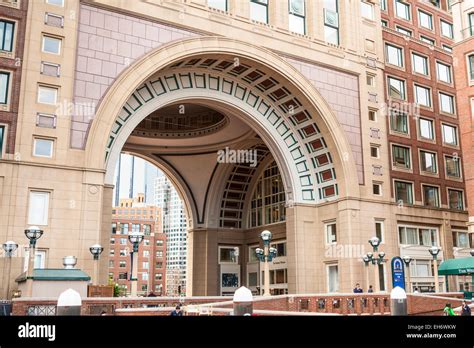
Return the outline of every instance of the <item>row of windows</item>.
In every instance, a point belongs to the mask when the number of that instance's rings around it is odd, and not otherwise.
[[[409,21],[413,20],[411,4],[405,1],[399,0],[394,0],[394,5],[395,13],[396,17]],[[417,9],[418,19],[418,25],[422,28],[430,30],[435,31],[433,20],[433,15],[425,10]],[[451,39],[453,38],[453,25],[445,20],[440,19],[440,27],[441,35]],[[380,0],[381,9],[384,11],[388,11],[387,0]]]
[[[128,256],[129,250],[125,249],[120,249],[119,254],[119,256],[123,257]],[[156,251],[155,253],[155,257],[163,258],[163,251]],[[115,256],[115,251],[114,249],[110,249],[110,256]]]
[[[413,193],[414,183],[406,181],[396,180],[395,179],[394,184],[395,199],[400,204],[407,204],[412,205],[414,202],[414,191]],[[440,207],[440,187],[426,184],[421,184],[421,192],[424,206],[437,208]],[[458,210],[464,210],[464,199],[462,190],[447,188],[447,200],[449,209]]]
[[[388,97],[403,100],[407,100],[408,96],[407,94],[406,81],[392,76],[387,76],[387,81]],[[432,92],[431,88],[415,83],[413,84],[414,96],[414,100],[417,105],[429,108],[433,108]],[[438,98],[439,108],[442,113],[452,115],[456,115],[455,101],[455,97],[445,92],[438,91]]]

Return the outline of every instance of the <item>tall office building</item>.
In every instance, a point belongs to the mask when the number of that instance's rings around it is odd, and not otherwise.
[[[183,204],[176,190],[169,180],[166,176],[161,176],[155,179],[155,205],[161,209],[161,223],[162,231],[166,236],[167,240],[166,249],[167,258],[166,267],[166,294],[170,296],[185,293],[186,281],[186,255],[187,251],[186,234],[186,219]]]

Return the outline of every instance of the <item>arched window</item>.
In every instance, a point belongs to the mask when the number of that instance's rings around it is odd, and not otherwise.
[[[283,182],[276,162],[272,162],[264,171],[262,175],[259,177],[252,196],[249,212],[249,227],[254,227],[285,221],[286,216],[285,205],[285,192]]]

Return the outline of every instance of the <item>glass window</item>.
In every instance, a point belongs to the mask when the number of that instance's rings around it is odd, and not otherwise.
[[[337,231],[336,224],[335,222],[333,223],[326,224],[326,243],[329,244],[336,243],[337,241]]]
[[[437,76],[440,81],[448,83],[452,83],[451,71],[451,67],[448,65],[438,62],[436,62],[437,72]]]
[[[338,4],[338,0],[324,0],[324,14],[325,36],[325,41],[332,44],[339,45],[339,27]]]
[[[387,11],[387,0],[380,0],[380,6],[381,10],[386,11]]]
[[[469,74],[469,78],[470,80],[474,80],[474,54],[469,56],[468,55],[468,60],[469,68],[468,66]]]
[[[368,117],[370,121],[376,121],[376,117],[377,113],[375,110],[369,110],[368,113]]]
[[[401,18],[408,20],[412,19],[411,18],[411,16],[410,5],[400,0],[395,0],[395,7],[396,15]]]
[[[119,261],[119,267],[121,268],[125,268],[126,266],[126,261]]]
[[[371,146],[370,151],[371,149],[371,157],[375,158],[379,158],[379,147],[377,146]]]
[[[413,71],[420,74],[427,75],[428,75],[428,58],[425,57],[417,54],[416,53],[412,53],[412,57]]]
[[[415,264],[414,264],[412,269],[414,270],[413,275],[417,277],[430,277],[432,273],[431,270],[431,261],[425,260],[415,260]]]
[[[219,250],[219,262],[222,263],[238,263],[238,258],[236,255],[236,251],[234,247],[220,247]]]
[[[410,157],[410,148],[402,146],[396,145],[392,145],[392,153],[393,165],[396,167],[400,168],[409,169],[411,168]]]
[[[5,132],[6,127],[4,126],[0,126],[0,158],[2,158],[2,156],[4,145],[4,140],[6,139]]]
[[[399,229],[399,238],[400,244],[407,244],[414,245],[418,244],[418,239],[417,230],[416,228],[400,226]]]
[[[459,190],[449,189],[448,188],[448,192],[449,208],[452,209],[459,210],[463,210],[464,208],[463,196],[463,192]]]
[[[460,231],[453,231],[453,243],[454,247],[463,248],[470,248],[469,234],[468,232]]]
[[[0,20],[0,50],[5,51],[12,52],[13,48],[15,23],[3,20]]]
[[[435,40],[425,36],[421,35],[420,36],[420,40],[430,45],[435,45]]]
[[[453,52],[452,47],[451,47],[447,45],[443,44],[442,47],[444,50],[450,53],[451,53]]]
[[[305,34],[305,0],[289,0],[289,30],[303,35]]]
[[[28,224],[33,225],[48,225],[48,217],[49,207],[50,193],[48,192],[34,191],[30,191],[29,196],[28,220]]]
[[[257,246],[252,246],[250,247],[249,248],[249,262],[258,262],[258,258],[257,258],[255,250],[259,247]]]
[[[329,293],[338,292],[339,290],[338,271],[338,266],[336,265],[331,265],[327,267],[328,273],[328,291]]]
[[[223,11],[227,11],[227,0],[207,0],[207,2],[208,6],[213,8],[218,9]]]
[[[385,20],[381,20],[381,25],[384,27],[388,27],[388,22]]]
[[[420,105],[428,107],[431,107],[431,93],[429,88],[424,87],[417,85],[415,85],[415,102]]]
[[[436,246],[437,244],[437,230],[428,228],[419,228],[418,231],[419,241],[419,245],[428,246]]]
[[[395,98],[405,100],[406,98],[405,81],[397,79],[392,77],[388,77],[388,92],[389,96]]]
[[[439,207],[439,191],[438,187],[423,185],[423,194],[424,204],[425,206],[434,207]]]
[[[426,139],[430,140],[434,140],[434,127],[433,120],[423,118],[419,118],[419,133],[420,137]]]
[[[250,0],[250,18],[255,21],[266,23],[268,23],[268,0]]]
[[[10,73],[4,72],[0,72],[0,104],[8,104],[8,96],[10,77]]]
[[[437,165],[436,154],[434,153],[424,151],[420,151],[420,162],[421,170],[425,172],[433,173],[437,173]]]
[[[60,55],[61,45],[61,39],[56,38],[47,36],[43,36],[43,52],[48,53],[56,54]]]
[[[373,5],[363,1],[361,1],[361,13],[362,17],[372,20],[374,19],[374,14]]]
[[[36,138],[34,140],[34,150],[33,155],[39,157],[46,157],[51,158],[53,154],[53,140]]]
[[[386,44],[386,61],[387,63],[401,67],[403,67],[403,51],[402,49],[395,46],[389,45],[391,44]]]
[[[442,124],[442,129],[443,143],[450,145],[456,146],[458,145],[457,132],[457,128],[454,126],[449,125],[445,124]]]
[[[446,172],[447,176],[456,178],[460,178],[461,177],[460,166],[460,159],[457,157],[449,156],[445,156],[445,162]]]
[[[449,23],[442,20],[441,21],[441,34],[444,36],[451,38],[453,38],[453,28],[452,24]]]
[[[413,204],[413,184],[407,182],[395,181],[395,198],[397,202],[402,202],[408,204]]]
[[[41,103],[54,105],[57,103],[58,89],[56,88],[43,86],[39,86],[38,89],[38,102]]]
[[[374,182],[372,186],[373,192],[373,194],[376,195],[381,195],[382,193],[382,188],[381,184],[375,183]]]
[[[399,26],[396,26],[396,31],[404,35],[412,37],[410,36],[412,36],[412,32],[409,30]]]
[[[474,12],[472,12],[468,14],[469,24],[470,29],[469,31],[471,36],[474,36]]]
[[[396,110],[391,110],[390,113],[390,126],[391,130],[397,132],[401,133],[408,134],[408,115],[405,113],[400,112]]]
[[[375,227],[376,237],[380,240],[381,244],[384,240],[383,235],[383,221],[376,221],[375,223]]]
[[[454,109],[454,97],[441,92],[439,93],[440,101],[440,107],[441,111],[447,113],[454,114],[455,110]]]
[[[45,1],[49,4],[51,4],[59,6],[63,6],[63,1],[65,0],[47,0]]]
[[[419,10],[418,9],[419,19],[419,25],[422,27],[432,30],[433,28],[433,26],[432,15],[423,11]]]

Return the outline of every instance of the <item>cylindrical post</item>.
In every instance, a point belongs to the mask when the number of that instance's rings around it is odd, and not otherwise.
[[[406,287],[405,291],[408,293],[409,292],[411,292],[411,281],[410,268],[409,263],[406,267]]]
[[[366,265],[365,263],[366,273],[366,286],[368,292],[368,290],[370,285],[369,272],[369,263],[367,263]]]
[[[92,282],[93,285],[97,285],[98,279],[98,256],[96,259],[94,256],[94,272]]]
[[[267,242],[264,247],[264,296],[270,296],[270,283],[269,264],[268,258],[269,254],[269,246]]]
[[[374,290],[375,292],[379,292],[380,290],[379,284],[378,267],[379,267],[377,261],[375,261],[374,266]]]
[[[433,260],[434,269],[435,287],[435,292],[438,293],[439,291],[439,286],[438,273],[438,269],[437,260],[435,257]]]
[[[130,280],[131,280],[131,296],[133,297],[137,296],[137,283],[138,263],[138,259],[137,261],[138,252],[134,252],[136,251],[132,252],[132,272]]]
[[[27,281],[26,279],[27,284],[26,295],[25,297],[32,297],[33,285],[33,276],[34,262],[36,249],[34,244],[30,242],[29,255],[28,265],[27,274]]]

